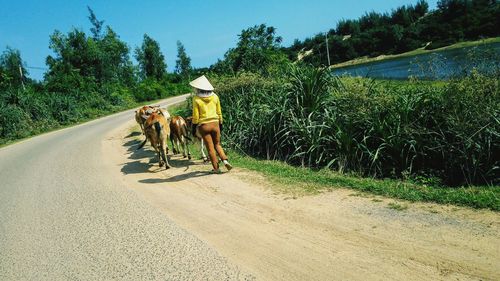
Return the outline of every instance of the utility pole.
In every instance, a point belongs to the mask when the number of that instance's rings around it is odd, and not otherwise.
[[[22,68],[20,64],[19,65],[19,70],[21,82],[23,89],[24,91],[25,89],[25,88],[23,76]]]
[[[330,60],[329,48],[328,41],[328,32],[326,32],[325,35],[326,46],[327,52],[328,66],[330,66],[331,65]]]

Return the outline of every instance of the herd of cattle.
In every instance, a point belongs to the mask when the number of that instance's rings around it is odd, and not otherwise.
[[[183,158],[191,159],[191,154],[189,150],[188,141],[192,140],[188,135],[190,130],[192,117],[188,117],[185,119],[180,116],[175,116],[171,117],[168,111],[157,106],[144,106],[135,111],[135,118],[146,138],[137,149],[141,149],[146,143],[149,140],[152,146],[156,152],[159,159],[159,166],[163,168],[164,164],[167,169],[171,167],[168,161],[167,155],[169,150],[168,141],[170,139],[172,146],[173,154],[177,154],[182,151]],[[195,137],[199,139],[201,143],[201,151],[203,159],[206,163],[207,159],[205,152],[204,143],[198,130]]]

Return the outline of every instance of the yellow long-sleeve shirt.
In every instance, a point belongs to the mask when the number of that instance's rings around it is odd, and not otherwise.
[[[221,108],[220,101],[217,95],[213,93],[213,95],[206,97],[195,96],[193,99],[193,121],[192,119],[193,124],[203,124],[217,121],[222,124],[222,113]]]

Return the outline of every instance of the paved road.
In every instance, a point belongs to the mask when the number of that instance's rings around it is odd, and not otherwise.
[[[116,168],[104,163],[101,143],[109,131],[133,118],[132,110],[74,127],[43,135],[0,149],[0,280],[231,280],[248,278],[206,244],[171,221],[129,189],[123,187]],[[178,97],[167,100],[168,104],[180,101],[186,97]]]

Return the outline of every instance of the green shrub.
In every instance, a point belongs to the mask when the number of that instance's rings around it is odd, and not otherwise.
[[[160,83],[153,79],[145,79],[145,80],[140,83],[139,83],[134,92],[134,95],[137,101],[142,102],[140,101],[145,101],[159,99],[167,96],[167,94],[166,90]]]
[[[77,100],[77,99],[72,96],[66,95],[59,93],[51,93],[49,100],[49,106],[51,109],[53,118],[59,123],[64,125],[78,122],[82,117],[80,105]]]
[[[495,179],[499,182],[500,174],[500,91],[499,78],[486,76],[473,72],[470,76],[449,84],[446,88],[443,99],[444,111],[444,125],[441,131],[444,137],[440,146],[444,148],[443,153],[445,164],[444,171],[449,177],[450,183],[456,183],[457,179],[465,178],[468,183],[481,182],[487,179]]]
[[[124,107],[128,107],[132,106],[135,102],[134,97],[130,90],[128,88],[122,87],[116,87],[112,92],[110,95],[109,100],[112,105]]]
[[[28,89],[19,95],[19,105],[24,111],[28,113],[33,121],[39,121],[48,119],[52,119],[51,112],[47,104],[46,99],[45,93],[39,93],[35,92],[33,88],[26,88]]]
[[[0,137],[8,139],[22,138],[31,135],[32,123],[30,115],[21,108],[15,105],[7,105],[0,108]]]
[[[225,122],[225,138],[234,147],[255,156],[286,161],[292,164],[317,168],[327,167],[342,172],[351,172],[377,177],[416,178],[420,177],[433,178],[433,182],[442,182],[448,185],[475,184],[499,184],[500,150],[500,108],[499,77],[473,73],[469,76],[446,83],[435,83],[415,81],[400,82],[380,81],[357,78],[333,78],[328,71],[304,66],[292,66],[287,74],[275,79],[265,78],[257,75],[245,73],[229,77],[212,77],[222,104]]]

